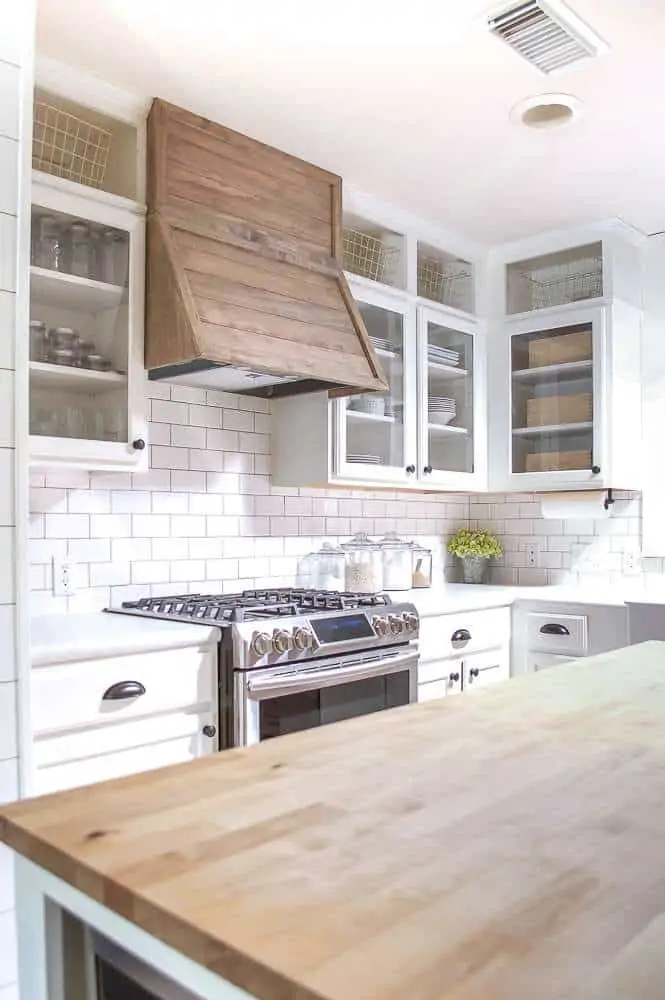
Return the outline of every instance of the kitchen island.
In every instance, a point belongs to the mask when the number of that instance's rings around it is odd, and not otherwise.
[[[0,838],[16,850],[21,983],[25,1000],[60,1000],[65,994],[59,912],[63,909],[207,1000],[249,996],[266,1000],[629,1000],[663,1000],[665,979],[665,643],[648,643],[563,666],[459,698],[395,709],[162,770],[16,804],[0,810]]]

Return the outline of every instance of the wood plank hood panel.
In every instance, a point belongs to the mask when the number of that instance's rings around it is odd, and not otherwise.
[[[148,123],[149,190],[146,361],[152,377],[165,377],[218,366],[249,369],[294,380],[280,384],[274,391],[297,392],[326,388],[345,394],[387,390],[387,385],[341,268],[341,178],[160,100],[154,100]]]

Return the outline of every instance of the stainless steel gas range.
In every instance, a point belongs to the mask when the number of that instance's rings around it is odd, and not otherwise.
[[[236,595],[185,595],[144,599],[125,603],[115,612],[219,626],[219,749],[250,745],[271,738],[416,701],[419,621],[417,610],[411,603],[392,603],[388,596],[286,589],[246,591]]]

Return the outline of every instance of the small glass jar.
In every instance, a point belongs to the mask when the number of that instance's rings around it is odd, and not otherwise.
[[[68,250],[68,269],[71,274],[88,278],[92,277],[94,272],[93,261],[93,250],[90,229],[85,222],[73,222],[69,227]]]
[[[66,366],[77,367],[76,351],[71,348],[62,347],[52,349],[49,356],[51,363],[62,366]]]
[[[408,590],[412,588],[413,566],[411,547],[410,543],[403,540],[395,533],[389,533],[380,541],[383,563],[383,587],[387,590]]]
[[[42,268],[60,271],[64,270],[64,246],[60,224],[54,216],[44,215],[39,218],[36,228],[36,242],[34,256],[35,265]]]
[[[106,229],[100,234],[96,243],[97,276],[100,281],[115,285],[115,238],[116,232],[112,229]]]
[[[432,586],[432,551],[424,547],[414,543],[411,548],[412,566],[412,585],[413,589],[428,588]]]
[[[358,533],[348,542],[341,546],[345,556],[345,591],[353,593],[377,593],[383,589],[383,569],[381,548],[364,533]]]
[[[346,565],[345,552],[340,548],[334,546],[330,543],[324,543],[321,549],[317,554],[318,564],[318,581],[317,585],[319,589],[329,591],[343,591],[346,586]]]
[[[45,322],[38,320],[31,320],[29,324],[29,356],[31,361],[40,362],[48,361],[47,342],[47,328]]]
[[[318,552],[310,552],[299,559],[297,569],[297,585],[299,588],[312,589],[319,589],[320,586],[318,578],[319,563]]]

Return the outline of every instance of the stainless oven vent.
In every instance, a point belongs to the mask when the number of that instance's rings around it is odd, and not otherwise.
[[[608,47],[605,42],[560,0],[526,0],[526,2],[517,3],[491,16],[488,21],[490,31],[541,72],[546,75],[565,69],[583,60],[597,56],[606,51]]]

